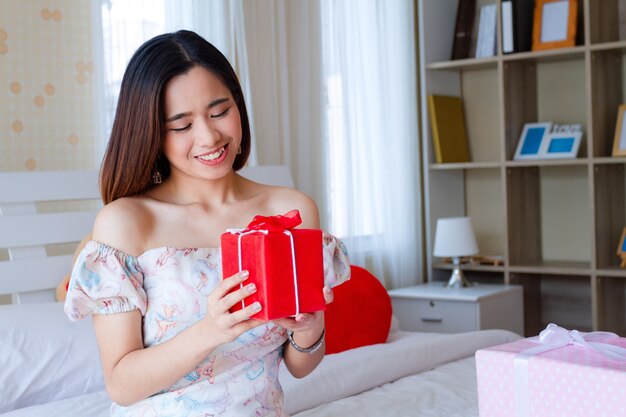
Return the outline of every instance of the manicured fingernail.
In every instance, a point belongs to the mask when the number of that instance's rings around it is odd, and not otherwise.
[[[257,312],[261,310],[261,304],[258,302],[256,302],[251,305],[253,311]]]
[[[249,275],[249,271],[245,270],[244,270],[240,272],[240,276],[244,279],[248,277]]]
[[[250,294],[256,291],[256,285],[253,283],[252,283],[246,286],[246,292]]]

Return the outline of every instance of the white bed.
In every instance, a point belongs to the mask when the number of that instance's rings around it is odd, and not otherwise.
[[[96,344],[90,320],[72,323],[63,315],[62,304],[49,301],[53,298],[50,291],[70,268],[71,256],[53,256],[41,245],[77,241],[87,233],[97,207],[74,215],[67,213],[37,214],[33,202],[94,198],[96,174],[83,172],[48,175],[44,173],[0,174],[0,248],[9,248],[10,261],[0,261],[0,293],[20,294],[13,299],[21,304],[0,306],[0,411],[4,417],[107,417],[110,401],[104,391]],[[284,390],[286,411],[296,417],[339,416],[478,416],[474,354],[477,349],[516,340],[520,336],[505,330],[490,330],[451,335],[403,332],[393,325],[387,343],[362,347],[327,356],[312,374],[300,380],[293,379],[283,366],[279,377]],[[285,181],[285,169],[250,170],[247,175],[268,182]],[[28,227],[33,232],[26,237],[20,235]],[[72,183],[73,193],[67,193],[68,183]]]
[[[501,330],[492,330],[448,335],[428,333],[404,332],[393,326],[387,343],[367,346],[327,356],[313,373],[304,379],[293,379],[283,366],[279,376],[284,389],[285,409],[295,417],[342,416],[378,416],[382,415],[405,416],[478,416],[475,373],[473,353],[480,348],[508,342],[519,338],[513,333]],[[107,417],[110,401],[104,391],[95,338],[89,319],[75,323],[68,322],[63,312],[61,303],[43,303],[0,307],[0,349],[8,353],[0,379],[4,389],[0,396],[0,411],[9,398],[23,398],[16,406],[21,408],[1,414],[5,417]],[[5,345],[8,340],[16,349],[10,349]],[[10,314],[14,315],[13,320],[7,320]]]

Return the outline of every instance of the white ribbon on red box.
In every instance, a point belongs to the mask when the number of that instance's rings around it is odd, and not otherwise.
[[[294,316],[297,316],[300,312],[299,300],[297,270],[296,267],[295,246],[293,236],[289,230],[285,230],[281,232],[288,236],[290,240],[293,276],[295,300],[295,310]],[[227,232],[238,235],[238,264],[239,272],[243,271],[242,258],[242,248],[241,241],[243,236],[254,233],[260,233],[266,235],[270,232],[267,230],[253,230],[245,231],[245,229],[227,229]],[[241,300],[242,309],[246,307],[245,298]],[[240,283],[240,288],[243,288],[243,283]]]
[[[569,331],[551,322],[537,337],[527,339],[540,344],[524,350],[516,355],[514,362],[516,414],[517,417],[530,417],[530,405],[528,363],[529,359],[542,353],[571,345],[575,345],[595,351],[609,359],[621,362],[626,362],[626,348],[604,343],[605,341],[620,337],[614,333],[608,332],[598,332],[582,333],[576,330]]]
[[[268,216],[255,216],[245,229],[227,229],[227,233],[238,234],[238,264],[239,272],[243,271],[242,260],[242,248],[241,241],[243,236],[253,233],[259,233],[267,235],[270,232],[281,232],[289,237],[291,248],[292,267],[294,286],[295,310],[294,317],[300,313],[298,285],[294,239],[290,230],[301,224],[302,221],[298,210],[291,210],[284,215]],[[244,299],[241,300],[242,309],[246,307]],[[240,288],[243,288],[243,283],[240,283]]]

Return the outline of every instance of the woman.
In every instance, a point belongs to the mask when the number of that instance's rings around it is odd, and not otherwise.
[[[296,190],[257,184],[235,173],[245,164],[250,151],[250,130],[241,87],[227,59],[213,46],[193,32],[181,31],[155,37],[140,47],[131,59],[123,79],[115,120],[101,170],[100,186],[105,206],[96,218],[92,239],[81,252],[74,267],[65,306],[67,315],[76,320],[92,313],[107,389],[114,403],[111,409],[112,416],[241,416],[282,416],[282,391],[277,377],[281,358],[294,376],[301,377],[311,372],[324,356],[324,312],[308,313],[267,323],[248,318],[264,307],[256,303],[232,314],[228,309],[257,290],[251,283],[229,293],[247,279],[246,271],[222,281],[219,236],[228,228],[244,227],[255,215],[274,215],[298,208],[303,218],[302,227],[319,229],[319,215],[313,200]],[[349,278],[349,265],[341,243],[329,235],[324,235],[325,282],[337,284]],[[326,302],[332,301],[332,290],[327,286],[323,289]]]

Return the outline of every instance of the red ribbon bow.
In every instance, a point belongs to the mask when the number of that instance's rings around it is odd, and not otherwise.
[[[253,219],[243,231],[244,232],[255,230],[266,230],[274,232],[280,232],[288,229],[292,229],[301,224],[302,222],[299,211],[297,210],[292,210],[283,215],[269,216],[264,216],[256,215]]]

